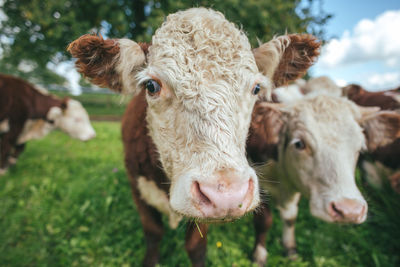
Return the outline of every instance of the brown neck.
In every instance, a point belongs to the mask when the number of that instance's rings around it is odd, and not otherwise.
[[[60,107],[61,109],[62,104],[62,100],[56,98],[50,95],[44,95],[39,92],[35,91],[32,97],[32,107],[33,105],[32,119],[47,119],[47,115],[49,111],[52,107]]]

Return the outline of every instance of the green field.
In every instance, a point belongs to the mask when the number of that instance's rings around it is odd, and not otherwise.
[[[145,251],[144,241],[139,218],[132,201],[128,180],[123,165],[122,145],[120,139],[120,124],[115,122],[97,122],[93,124],[97,132],[96,139],[83,143],[72,139],[57,130],[44,139],[28,143],[26,151],[22,154],[16,167],[11,168],[8,173],[0,178],[0,266],[139,266]],[[387,188],[382,191],[376,191],[364,186],[363,191],[369,203],[370,214],[367,222],[359,226],[332,225],[313,218],[309,214],[306,201],[302,201],[297,227],[297,239],[300,258],[292,262],[285,258],[281,242],[281,224],[275,211],[274,224],[268,237],[269,266],[352,266],[400,266],[400,197]],[[251,266],[250,256],[254,240],[251,215],[236,222],[210,227],[208,245],[207,266]],[[190,266],[184,248],[185,223],[181,223],[177,230],[169,230],[166,226],[166,232],[161,247],[161,259],[160,266]],[[219,241],[223,244],[219,249],[215,244]]]
[[[51,94],[61,97],[69,97],[77,100],[81,102],[91,116],[102,116],[106,115],[111,116],[120,116],[124,113],[126,104],[127,104],[131,97],[132,96],[122,96],[119,94],[113,94],[91,93],[84,93],[77,96],[73,96],[66,92],[50,91]]]

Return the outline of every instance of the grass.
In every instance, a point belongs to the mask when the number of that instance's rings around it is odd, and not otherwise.
[[[49,93],[56,95],[60,97],[69,97],[77,100],[81,102],[84,106],[90,115],[95,116],[102,116],[107,115],[122,116],[125,110],[126,105],[131,97],[128,96],[124,97],[119,94],[113,94],[91,93],[84,93],[77,96],[73,96],[65,92],[56,91],[52,91]]]
[[[94,126],[98,135],[96,139],[83,143],[72,139],[57,130],[44,139],[28,143],[26,151],[21,156],[18,164],[0,179],[0,266],[139,266],[145,252],[144,239],[139,218],[132,201],[129,184],[123,165],[122,145],[120,139],[120,124],[113,122],[95,122]],[[370,214],[367,222],[358,226],[349,226],[328,224],[313,218],[309,214],[306,201],[302,200],[297,227],[297,239],[300,258],[293,262],[284,257],[284,252],[281,242],[281,231],[282,225],[275,209],[274,223],[269,235],[267,245],[269,253],[269,266],[289,266],[293,267],[312,266],[330,267],[357,266],[400,266],[400,197],[387,188],[380,192],[364,186],[363,191],[370,205]],[[254,240],[252,222],[252,216],[247,216],[237,222],[212,226],[209,233],[207,257],[207,266],[251,266],[250,256]],[[166,232],[161,247],[160,266],[189,266],[190,262],[184,250],[185,225],[181,223],[177,230],[170,230],[166,225]]]

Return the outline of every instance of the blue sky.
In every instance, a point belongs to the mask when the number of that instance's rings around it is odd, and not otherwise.
[[[323,10],[334,15],[326,26],[327,37],[335,37],[324,47],[319,61],[311,70],[311,74],[314,76],[326,75],[334,79],[338,84],[357,83],[362,85],[366,88],[372,91],[392,88],[400,85],[400,0],[367,1],[355,0],[351,0],[345,1],[341,0],[331,1],[324,1]]]

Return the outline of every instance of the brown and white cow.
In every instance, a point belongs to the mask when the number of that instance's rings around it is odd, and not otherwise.
[[[125,152],[125,162],[132,185],[133,196],[141,217],[147,243],[147,250],[143,265],[154,266],[158,260],[158,246],[163,230],[160,213],[172,214],[177,218],[176,214],[208,221],[220,221],[234,219],[254,209],[259,203],[258,181],[255,172],[248,164],[245,153],[245,145],[253,107],[259,95],[268,95],[272,87],[284,84],[301,76],[313,62],[318,54],[320,44],[311,35],[290,35],[278,37],[253,50],[245,34],[218,12],[203,8],[195,8],[169,15],[153,37],[151,46],[124,39],[103,40],[100,36],[86,35],[73,42],[68,49],[77,60],[77,69],[95,84],[117,91],[132,91],[135,96],[129,105],[124,116],[122,129]],[[191,224],[188,229],[186,248],[194,265],[204,265],[205,242]],[[204,233],[207,226],[201,225]],[[172,218],[171,223],[177,225]]]
[[[95,136],[95,132],[90,123],[88,115],[86,111],[78,101],[72,99],[66,98],[62,100],[50,95],[44,93],[25,81],[19,78],[7,75],[0,74],[0,174],[4,174],[10,163],[15,163],[18,155],[23,151],[26,141],[37,138],[46,134],[50,129],[58,128],[70,135],[72,137],[84,141],[91,139]],[[43,120],[47,124],[41,124],[39,128],[37,120]]]
[[[283,243],[289,255],[294,255],[296,246],[294,231],[294,225],[298,211],[298,204],[301,194],[309,199],[310,212],[314,216],[328,222],[349,223],[359,224],[365,221],[367,214],[367,204],[357,187],[355,181],[355,170],[359,154],[363,149],[373,152],[400,136],[400,114],[392,112],[380,112],[373,108],[363,108],[344,98],[324,95],[307,97],[285,104],[256,103],[250,130],[247,151],[250,159],[257,164],[263,164],[259,170],[260,184],[277,203],[284,224],[283,231]],[[267,257],[265,246],[266,233],[272,223],[272,217],[265,199],[259,210],[255,212],[254,220],[256,232],[256,242],[254,250],[254,259],[261,267],[265,264]]]
[[[398,175],[400,168],[400,137],[391,143],[361,157],[360,166],[363,174],[370,184],[380,187],[383,181],[388,178],[394,190],[400,193],[400,188],[398,179],[399,175]],[[393,110],[400,113],[400,87],[395,89],[376,92],[371,92],[366,90],[360,86],[355,84],[351,84],[343,88],[343,94],[351,100],[361,106],[374,107],[378,107],[382,110]]]

